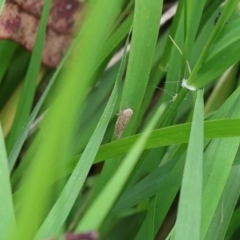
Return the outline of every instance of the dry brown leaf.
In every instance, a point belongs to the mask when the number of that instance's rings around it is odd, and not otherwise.
[[[52,0],[51,14],[49,18],[44,48],[42,56],[42,63],[53,68],[58,65],[69,46],[71,41],[71,36],[80,14],[80,2],[76,0]],[[12,1],[7,1],[4,6],[0,19],[0,39],[11,39],[23,45],[27,50],[32,51],[35,41],[43,4],[43,0],[28,0],[24,1],[20,0],[16,0]]]
[[[52,0],[52,4],[50,12],[50,16],[49,18],[48,25],[56,31],[62,33],[71,33],[75,24],[75,23],[78,19],[80,14],[79,10],[80,8],[80,2],[76,0]],[[24,10],[37,17],[38,18],[40,18],[43,6],[43,0],[11,0],[14,2]]]

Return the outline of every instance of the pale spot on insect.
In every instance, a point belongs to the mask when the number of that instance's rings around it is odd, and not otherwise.
[[[67,4],[66,7],[67,10],[69,10],[73,7],[72,6],[71,4]]]
[[[119,139],[121,136],[123,132],[131,118],[133,114],[133,110],[129,108],[126,109],[117,114],[118,116],[117,123],[116,121],[114,133],[115,138]]]

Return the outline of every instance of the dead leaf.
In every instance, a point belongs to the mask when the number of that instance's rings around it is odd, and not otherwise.
[[[79,8],[80,10],[80,2],[76,0],[53,0],[52,3],[48,25],[56,31],[62,33],[69,33],[73,32],[73,28],[80,15]],[[14,2],[24,10],[28,12],[33,15],[39,19],[40,19],[41,14],[43,6],[43,0],[11,0]]]
[[[94,240],[98,239],[99,236],[97,232],[93,231],[92,232],[80,233],[70,233],[66,234],[65,239],[66,240]]]
[[[56,67],[66,52],[71,42],[71,40],[77,21],[80,17],[80,10],[82,6],[80,2],[76,0],[53,0],[49,19],[44,48],[42,56],[42,63],[50,67]],[[0,39],[11,39],[23,45],[27,50],[32,51],[35,41],[43,4],[42,0],[16,0],[12,1],[7,1],[4,6],[0,19]]]

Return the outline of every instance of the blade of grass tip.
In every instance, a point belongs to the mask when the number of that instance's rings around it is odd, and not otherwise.
[[[10,176],[8,167],[7,163],[8,163],[6,150],[5,148],[4,139],[1,126],[0,124],[0,186],[1,184],[0,191],[1,200],[0,203],[0,217],[1,221],[0,228],[0,239],[8,239],[10,233],[14,230],[15,226],[15,217],[13,203],[11,187],[10,182]]]
[[[130,151],[124,159],[122,163],[119,167],[118,170],[104,188],[85,214],[79,223],[76,229],[77,232],[82,232],[90,230],[94,230],[98,229],[103,222],[123,188],[134,167],[140,156],[144,150],[145,145],[151,133],[151,131],[156,125],[166,106],[162,105],[157,111],[154,116],[149,123],[143,133],[134,145]]]
[[[55,204],[40,228],[35,238],[36,239],[41,239],[48,236],[56,236],[72,208],[75,201],[85,181],[90,168],[93,163],[96,156],[101,143],[105,132],[113,112],[117,99],[119,88],[120,83],[123,76],[126,63],[128,39],[125,46],[124,53],[119,70],[116,82],[110,98],[107,105],[97,126],[94,132],[78,162],[61,194],[59,198]]]
[[[202,163],[203,159],[204,137],[204,111],[203,90],[197,90],[197,96],[193,116],[189,142],[185,164],[179,203],[177,219],[176,221],[174,239],[184,239],[188,240],[193,239],[195,240],[200,239],[201,217],[202,193]]]
[[[37,33],[36,40],[31,58],[24,83],[21,95],[19,101],[16,113],[14,120],[13,125],[6,143],[7,147],[7,151],[10,152],[21,132],[28,119],[31,109],[35,91],[37,78],[41,64],[41,59],[44,43],[46,32],[47,23],[48,17],[50,10],[51,4],[51,0],[47,1],[44,1],[42,16],[40,21],[39,28]]]

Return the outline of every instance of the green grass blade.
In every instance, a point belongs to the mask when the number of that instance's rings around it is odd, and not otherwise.
[[[128,192],[122,200],[122,202],[119,201],[119,209],[120,211],[139,203],[144,200],[157,194],[156,212],[154,222],[154,234],[156,235],[157,231],[164,221],[171,206],[179,190],[181,183],[183,170],[184,166],[185,156],[184,156],[179,159],[177,158],[172,161],[174,162],[167,163],[165,167],[163,165],[163,169],[159,168],[148,176],[131,189],[130,188]],[[146,218],[137,234],[136,239],[139,240],[144,240],[148,238],[149,232],[148,227],[147,218]]]
[[[4,3],[5,5],[5,0],[0,0],[0,16],[3,9]]]
[[[51,0],[47,0],[49,1],[44,1],[43,13],[40,21],[39,28],[37,33],[36,40],[31,58],[27,73],[22,91],[17,110],[13,124],[10,134],[7,140],[7,151],[10,152],[21,132],[23,127],[26,123],[30,113],[35,92],[37,79],[41,63],[42,51],[44,46],[44,42],[46,33],[47,22],[51,4]]]
[[[226,240],[232,240],[234,235],[235,236],[238,235],[239,229],[240,214],[240,210],[239,206],[237,206],[233,214],[230,222],[229,225],[226,236],[225,237]]]
[[[63,190],[60,196],[47,217],[41,227],[35,239],[41,239],[52,236],[58,236],[60,229],[67,217],[86,179],[88,173],[96,155],[99,147],[103,138],[105,132],[109,121],[112,115],[117,98],[120,77],[115,86],[106,108],[100,120],[98,125],[93,134],[88,144],[80,158],[77,165],[71,175],[71,176]]]
[[[162,0],[153,0],[147,1],[137,0],[135,2],[131,46],[128,63],[127,70],[120,106],[119,112],[130,107],[133,111],[133,115],[122,135],[123,136],[131,135],[136,129],[139,111],[143,100],[149,78],[150,71],[156,45],[162,6]],[[101,173],[101,177],[99,180],[95,189],[94,196],[98,194],[98,193],[114,173],[118,166],[120,159],[106,163]]]
[[[17,47],[17,44],[6,40],[1,40],[0,43],[0,56],[1,60],[0,77],[0,84],[2,80],[5,73],[11,62],[11,57],[12,59],[13,54]]]
[[[185,1],[185,20],[186,24],[185,43],[185,51],[186,59],[189,59],[190,54],[192,50],[195,39],[198,29],[202,14],[202,13],[206,0],[194,1],[189,0]]]
[[[206,150],[204,156],[204,163],[203,167],[204,171],[203,180],[203,197],[202,214],[203,220],[201,230],[201,238],[203,239],[207,232],[215,212],[222,193],[230,172],[233,163],[239,147],[240,138],[230,138],[226,139],[219,139],[211,141]],[[235,118],[240,117],[240,113],[239,109],[240,100],[239,95],[235,102],[231,107],[226,114],[227,117]]]
[[[191,124],[187,123],[186,124],[182,124],[164,128],[155,130],[151,133],[149,138],[145,146],[145,149],[151,149],[170,145],[175,144],[187,143],[189,140],[189,136]],[[229,119],[223,120],[217,120],[205,121],[204,128],[205,135],[204,138],[206,140],[220,138],[236,137],[240,136],[239,126],[240,120],[238,119]],[[104,159],[108,159],[127,153],[131,148],[139,136],[140,135],[135,135],[130,137],[115,141],[101,146],[94,162],[95,163],[101,162]],[[76,164],[80,156],[80,154],[71,159],[70,162],[63,175],[58,175],[57,179],[70,173]]]
[[[204,220],[202,224],[201,233],[201,239],[204,239],[207,232],[209,228],[218,204],[220,200],[225,184],[230,173],[231,168],[240,142],[239,138],[235,139],[234,140],[230,138],[231,139],[217,140],[213,141],[207,150],[205,158],[206,162],[204,168],[204,181],[203,200],[203,204],[202,215]],[[214,157],[213,159],[212,151],[216,149],[220,149],[214,152]],[[213,162],[207,163],[210,159],[214,160]],[[211,171],[211,177],[208,176]]]
[[[207,42],[205,45],[203,50],[190,76],[189,75],[188,84],[191,85],[198,87],[204,86],[205,84],[203,85],[202,81],[199,81],[199,77],[197,75],[200,68],[202,67],[203,63],[206,59],[209,49],[216,37],[224,26],[226,22],[233,12],[237,7],[237,4],[240,2],[237,0],[233,0],[231,1],[227,1],[224,7],[224,9],[218,21]]]
[[[240,191],[240,182],[238,181],[240,172],[240,165],[235,165],[237,166],[232,167],[231,171],[229,175],[228,179],[223,191],[222,196],[218,204],[218,206],[215,213],[210,226],[206,235],[205,240],[219,240],[228,239],[225,236],[230,220],[239,197]]]
[[[208,229],[206,235],[205,239],[219,239],[223,238],[232,212],[239,194],[239,184],[237,180],[233,180],[239,177],[239,169],[237,164],[236,167],[234,166],[228,176],[228,179],[223,191],[222,190],[222,195],[218,202],[217,208],[212,219]],[[234,108],[237,108],[236,104],[239,100],[239,87],[225,102],[221,108],[214,115],[212,119],[223,118],[232,114]],[[225,171],[223,164],[220,169],[220,162],[219,167],[219,176],[223,175]],[[220,179],[217,180],[217,185],[214,186],[219,188],[221,186]],[[235,161],[238,161],[238,155],[236,155]],[[226,240],[232,234],[227,234]],[[230,147],[226,151],[230,153]],[[227,156],[228,161],[232,161]],[[230,228],[233,226],[231,221]],[[231,144],[234,144],[233,140]],[[225,165],[225,160],[224,163]]]
[[[211,49],[205,63],[204,64],[197,74],[199,83],[198,86],[203,86],[205,85],[221,74],[229,67],[237,62],[240,58],[240,57],[234,53],[240,50],[239,44],[240,40],[240,26],[239,28],[240,22],[238,18],[237,20],[233,22],[228,25],[220,32],[218,41],[214,42],[215,43]],[[224,56],[224,61],[219,61],[220,56]]]
[[[1,198],[0,203],[0,216],[1,220],[0,229],[0,239],[8,239],[11,232],[14,231],[15,227],[15,216],[13,204],[12,193],[10,182],[10,176],[8,166],[7,167],[8,161],[5,146],[1,125],[0,126],[0,186],[1,184],[0,190],[0,194]]]
[[[148,239],[154,239],[155,234],[154,225],[155,220],[156,216],[156,212],[157,200],[158,196],[154,196],[154,197],[150,199],[148,206],[148,214],[146,219],[148,226]]]
[[[21,182],[23,190],[16,200],[16,205],[19,205],[18,218],[19,229],[16,235],[21,239],[32,239],[40,225],[43,221],[47,210],[51,209],[50,201],[52,197],[56,197],[54,191],[49,192],[52,186],[52,179],[56,172],[56,165],[61,164],[72,155],[72,149],[71,145],[73,138],[74,131],[77,127],[77,121],[76,117],[82,104],[90,90],[92,84],[93,70],[96,69],[101,52],[101,46],[105,43],[111,27],[118,14],[123,2],[122,0],[116,1],[110,3],[106,0],[98,0],[89,6],[86,19],[83,25],[71,56],[68,61],[56,87],[55,95],[52,95],[54,101],[46,116],[41,123],[41,130],[34,140],[33,146],[34,154],[34,160],[28,168],[28,170]],[[63,187],[58,185],[58,191]]]
[[[148,149],[176,144],[187,143],[189,139],[189,136],[191,124],[187,123],[186,124],[182,124],[164,128],[153,131],[146,145],[145,149]],[[206,121],[204,130],[205,134],[205,139],[221,138],[235,136],[239,136],[240,132],[239,131],[239,125],[240,120],[238,119],[231,120],[226,120]],[[131,147],[138,137],[137,135],[131,137],[123,139],[101,146],[100,150],[96,158],[95,163],[101,161],[101,159],[106,159],[122,154],[126,153]],[[112,152],[108,152],[111,148]]]
[[[84,231],[95,229],[98,229],[103,222],[107,215],[111,209],[118,196],[122,190],[125,183],[144,149],[144,146],[152,130],[155,126],[160,117],[164,110],[164,107],[158,109],[158,110],[144,132],[134,145],[121,164],[117,171],[112,178],[106,185],[99,195],[84,215],[82,219],[78,225],[76,230],[79,232]]]
[[[159,22],[161,14],[162,8],[162,0],[151,0],[147,1],[137,0],[135,3],[134,15],[133,24],[133,29],[130,54],[129,55],[129,59],[122,97],[120,108],[120,110],[131,108],[134,113],[125,131],[125,136],[129,135],[132,130],[133,132],[133,125],[135,129],[136,127],[135,121],[137,123],[139,109],[140,109],[146,89],[149,77],[151,66],[153,60],[154,52],[156,45],[159,26]]]
[[[12,171],[20,152],[24,143],[29,132],[29,130],[43,104],[49,93],[58,75],[62,68],[70,53],[73,48],[73,45],[72,45],[57,68],[50,80],[46,88],[42,94],[40,98],[29,117],[28,121],[27,122],[19,136],[14,145],[9,155],[9,165],[10,171]]]
[[[177,182],[178,177],[183,169],[183,161],[176,161],[179,159],[174,159],[168,163],[167,163],[153,171],[140,181],[133,186],[126,190],[119,199],[113,210],[114,213],[120,213],[125,210],[145,200],[154,196],[159,192],[166,193],[166,185],[169,186],[171,185],[174,180]],[[171,184],[167,184],[168,180]]]
[[[197,90],[197,97],[194,110],[192,123],[188,147],[185,165],[180,196],[180,200],[178,208],[177,220],[176,221],[174,239],[178,240],[183,239],[200,239],[201,214],[202,194],[202,170],[204,139],[204,109],[203,90]]]
[[[120,66],[119,71],[115,85],[111,96],[99,122],[91,138],[88,143],[75,168],[72,173],[70,178],[67,183],[60,196],[47,217],[43,223],[38,233],[37,234],[36,239],[46,236],[58,235],[60,229],[68,215],[81,189],[96,155],[101,143],[106,130],[108,124],[112,115],[117,99],[120,83],[124,72],[126,60],[126,44],[125,48],[125,52]],[[67,202],[67,204],[63,209],[63,205]],[[78,182],[78,184],[75,183]]]

